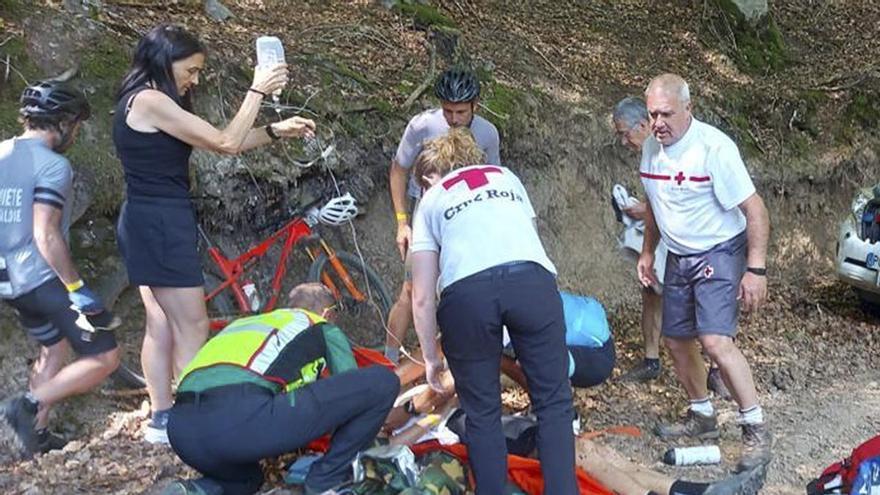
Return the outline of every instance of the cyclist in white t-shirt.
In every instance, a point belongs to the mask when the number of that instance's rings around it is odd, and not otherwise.
[[[669,249],[664,280],[662,333],[673,358],[677,374],[691,401],[687,418],[682,422],[659,426],[656,433],[665,438],[692,437],[716,439],[719,435],[716,416],[706,388],[706,372],[697,344],[719,365],[723,377],[739,406],[738,422],[743,430],[744,449],[736,470],[743,471],[770,461],[771,436],[764,420],[749,364],[734,342],[739,304],[747,311],[757,310],[767,296],[766,263],[769,222],[767,211],[751,180],[734,142],[717,129],[692,117],[688,84],[678,75],[664,74],[651,81],[646,93],[653,134],[643,145],[640,174],[649,200],[643,249],[638,262],[638,275],[645,286],[656,282],[653,270],[654,249],[660,235]]]
[[[565,320],[555,277],[555,268],[545,252],[534,224],[535,214],[523,185],[509,169],[494,165],[477,165],[484,159],[468,129],[455,129],[426,143],[417,161],[415,173],[417,180],[434,170],[444,177],[425,192],[414,218],[412,250],[413,264],[413,315],[426,366],[426,378],[433,389],[443,391],[440,375],[443,364],[435,342],[438,323],[442,328],[442,345],[461,405],[467,415],[468,449],[478,495],[502,494],[507,477],[506,445],[501,426],[500,367],[502,348],[502,326],[506,326],[518,358],[527,376],[531,402],[539,422],[538,450],[545,482],[545,494],[576,495],[572,393],[568,378],[569,363],[565,340]],[[438,306],[436,299],[438,280],[441,293]]]
[[[451,68],[444,72],[436,81],[434,92],[440,103],[440,107],[427,110],[415,116],[410,120],[402,137],[390,169],[390,191],[397,224],[396,242],[405,266],[403,283],[397,300],[389,312],[388,319],[389,334],[386,339],[385,355],[396,363],[398,359],[398,351],[410,325],[412,312],[410,244],[413,238],[409,218],[421,195],[421,188],[410,172],[425,141],[443,135],[451,128],[464,127],[469,129],[484,155],[486,164],[500,165],[499,144],[499,135],[495,126],[475,113],[480,94],[480,84],[473,71]]]

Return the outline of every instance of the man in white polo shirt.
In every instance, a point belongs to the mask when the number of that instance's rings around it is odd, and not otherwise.
[[[672,355],[677,374],[691,400],[688,415],[682,422],[657,427],[657,434],[664,438],[695,437],[703,439],[718,437],[717,418],[706,389],[706,372],[697,344],[719,365],[723,377],[739,406],[737,422],[743,429],[744,449],[736,470],[741,471],[769,462],[771,438],[760,407],[750,367],[733,340],[736,333],[739,304],[746,310],[755,310],[767,299],[766,254],[769,232],[769,221],[767,211],[751,180],[734,142],[717,129],[692,117],[688,84],[678,75],[664,74],[651,81],[646,94],[653,135],[643,145],[640,174],[648,199],[644,245],[638,264],[638,273],[643,285],[654,283],[653,256],[659,233],[669,249],[664,282],[662,334]]]
[[[421,194],[421,188],[411,176],[410,171],[426,140],[446,134],[450,128],[468,127],[486,159],[487,164],[500,165],[499,146],[499,134],[493,124],[475,113],[480,94],[480,83],[473,72],[451,67],[436,80],[434,91],[440,102],[440,108],[429,109],[412,118],[406,128],[390,168],[390,190],[397,223],[396,243],[405,265],[404,281],[398,298],[388,314],[389,334],[386,339],[385,355],[396,363],[398,359],[398,350],[410,325],[412,316],[411,264],[409,254],[412,232],[409,219]]]

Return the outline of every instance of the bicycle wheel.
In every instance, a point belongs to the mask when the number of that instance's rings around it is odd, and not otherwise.
[[[126,314],[120,315],[127,323],[122,327],[127,330],[117,333],[117,340],[121,351],[120,364],[111,376],[111,383],[114,388],[121,389],[141,389],[147,386],[143,376],[140,356],[142,332],[131,332],[132,322],[142,323],[144,321],[143,306],[139,302],[127,301],[126,305]],[[207,302],[209,316],[225,317],[231,319],[236,311],[231,295],[227,291],[223,291]],[[206,295],[220,284],[220,279],[212,274],[204,273]],[[123,297],[137,297],[137,292],[128,290]]]
[[[356,288],[369,299],[360,302],[348,291],[339,274],[329,261],[325,253],[321,253],[311,265],[308,276],[309,282],[322,282],[322,275],[328,276],[339,292],[336,322],[354,344],[371,348],[379,348],[384,345],[386,333],[386,320],[393,301],[387,288],[379,275],[368,265],[362,263],[360,258],[347,252],[337,251],[336,256],[353,281]]]

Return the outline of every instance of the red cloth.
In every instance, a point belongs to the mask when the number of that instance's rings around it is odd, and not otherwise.
[[[387,367],[393,372],[395,369],[395,365],[380,352],[368,348],[360,347],[354,347],[352,350],[358,367],[361,368],[373,365],[379,365]]]
[[[514,455],[508,455],[508,476],[516,485],[530,495],[542,495],[544,486],[540,463],[539,461]],[[411,450],[418,456],[434,450],[443,450],[455,456],[467,464],[467,449],[463,444],[441,445],[435,441],[430,441],[410,446]],[[580,495],[615,495],[611,492],[581,469],[577,467],[576,472],[579,491]]]

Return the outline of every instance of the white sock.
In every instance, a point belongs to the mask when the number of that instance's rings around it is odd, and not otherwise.
[[[764,422],[763,411],[760,405],[755,405],[748,409],[739,411],[736,422],[739,424],[760,424]]]
[[[715,415],[714,407],[708,397],[696,400],[690,400],[690,410],[696,413],[706,417]]]

